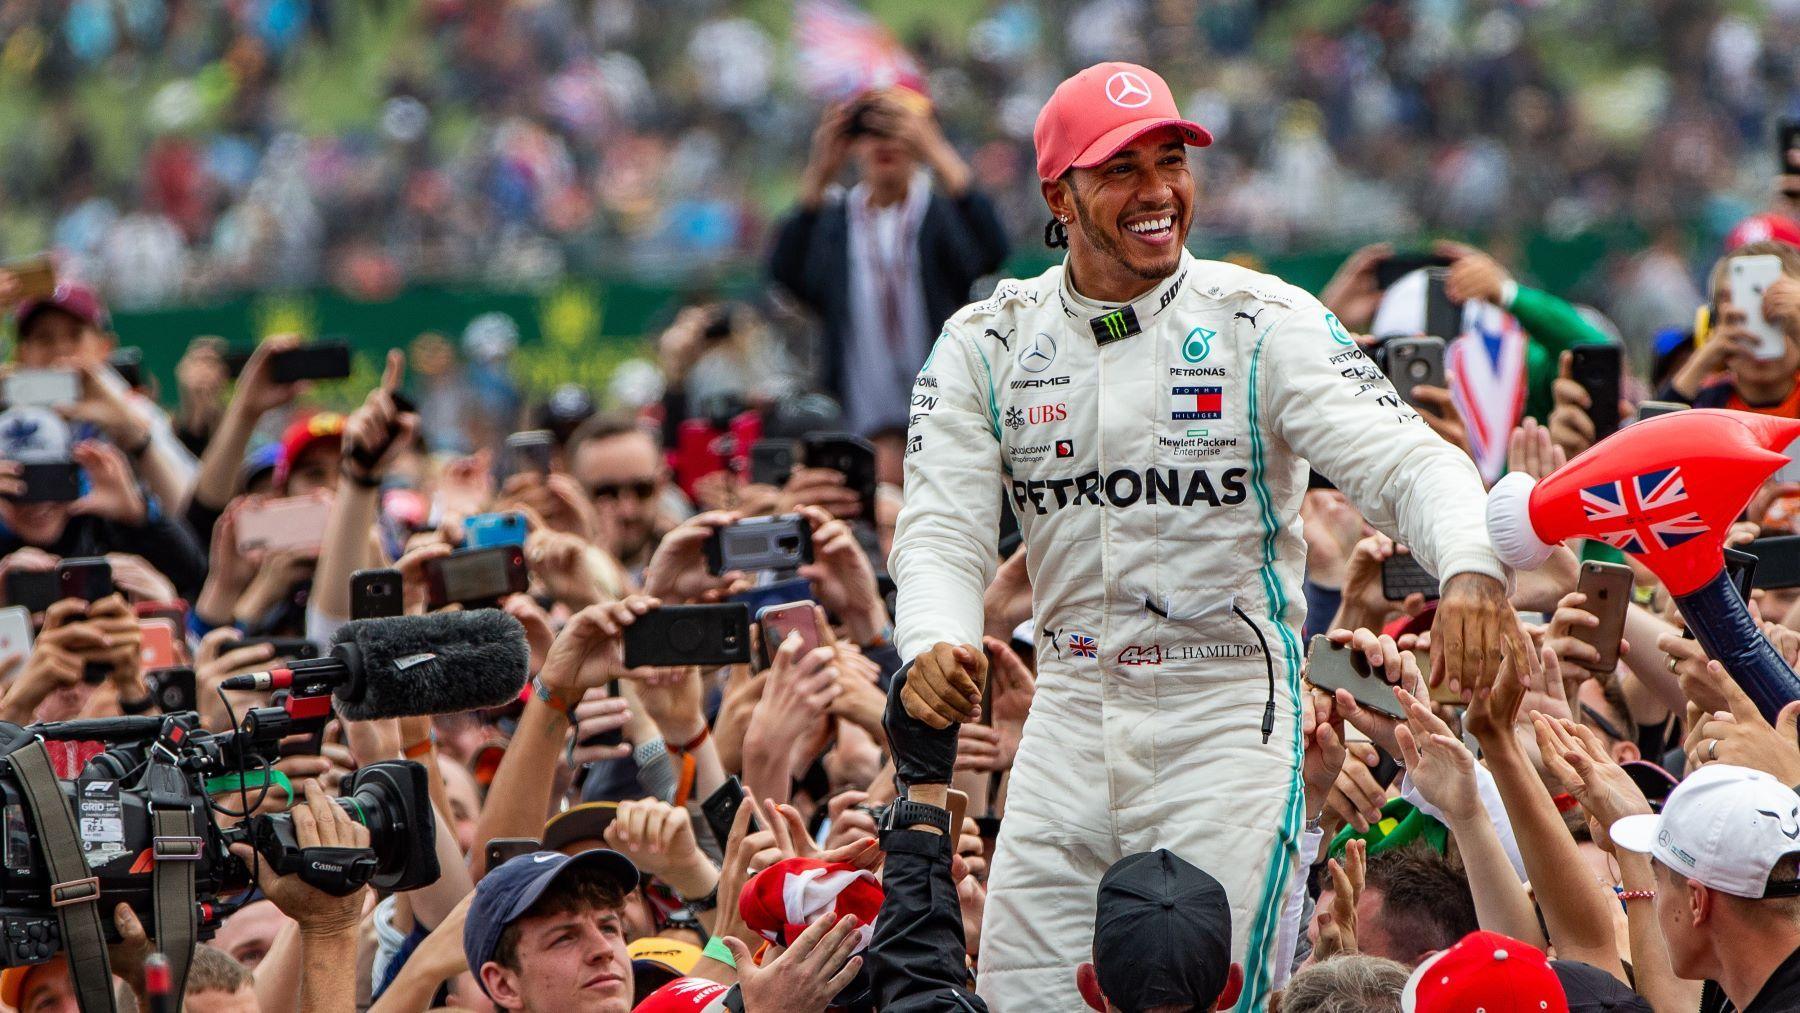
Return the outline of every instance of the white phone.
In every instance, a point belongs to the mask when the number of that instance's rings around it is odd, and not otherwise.
[[[1766,290],[1780,277],[1782,270],[1781,260],[1772,254],[1733,257],[1728,268],[1732,303],[1746,313],[1746,328],[1757,338],[1753,357],[1762,361],[1772,361],[1780,358],[1786,353],[1786,340],[1780,328],[1763,316],[1763,297]]]
[[[79,375],[72,369],[20,369],[7,376],[4,381],[3,396],[7,406],[53,407],[78,402],[81,398],[81,384]]]
[[[33,640],[31,615],[25,606],[11,606],[0,609],[0,664],[17,655],[22,661],[30,656]]]

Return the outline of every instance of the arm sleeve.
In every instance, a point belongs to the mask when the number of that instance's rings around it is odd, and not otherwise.
[[[1470,457],[1435,434],[1397,394],[1384,373],[1362,353],[1341,324],[1310,296],[1258,338],[1250,377],[1270,407],[1264,414],[1287,445],[1332,481],[1374,526],[1406,544],[1441,581],[1464,572],[1481,573],[1507,583],[1508,577],[1489,540],[1485,520],[1486,491]]]
[[[817,211],[797,209],[780,223],[770,256],[769,265],[771,277],[801,301],[817,311],[819,301],[809,280],[806,265],[819,215]]]
[[[136,553],[174,584],[179,595],[191,602],[197,598],[207,576],[207,563],[203,552],[185,522],[161,513],[160,507],[151,507],[142,526],[131,526],[106,522],[104,552]]]
[[[1478,793],[1484,807],[1492,820],[1501,845],[1521,882],[1525,882],[1527,878],[1515,834],[1493,777],[1486,767],[1478,763],[1475,768]],[[1409,772],[1404,774],[1400,788],[1401,797],[1425,814],[1442,823],[1446,823],[1441,809],[1426,800],[1414,785]]]
[[[1572,304],[1549,293],[1520,285],[1508,309],[1528,332],[1533,340],[1549,349],[1555,356],[1578,345],[1610,343],[1609,337],[1584,319]]]
[[[1006,233],[989,198],[973,186],[962,197],[949,199],[949,203],[961,220],[971,242],[960,254],[962,272],[972,280],[997,271],[1010,251]]]
[[[1300,843],[1299,856],[1284,909],[1277,940],[1272,988],[1279,989],[1285,985],[1294,968],[1297,949],[1303,926],[1308,889],[1308,874],[1317,857],[1323,838],[1322,829],[1312,829],[1305,832]]]
[[[897,522],[889,568],[898,588],[896,639],[900,659],[907,662],[937,642],[980,645],[983,626],[983,595],[996,570],[1002,470],[991,377],[984,361],[976,367],[969,344],[946,328],[915,382],[905,465],[905,501]]]
[[[884,897],[868,956],[878,1008],[885,1013],[933,1013],[955,1011],[986,1013],[986,1004],[971,990],[960,906],[950,867],[950,838],[927,831],[897,830],[884,834],[882,844],[887,856],[881,873]]]

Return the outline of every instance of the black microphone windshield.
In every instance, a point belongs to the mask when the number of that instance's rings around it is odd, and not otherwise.
[[[341,717],[352,720],[452,713],[500,705],[518,697],[527,676],[530,656],[522,625],[511,616],[494,608],[427,615],[358,620],[345,624],[334,637],[334,647],[351,646],[360,663],[358,676],[335,692],[336,708]]]

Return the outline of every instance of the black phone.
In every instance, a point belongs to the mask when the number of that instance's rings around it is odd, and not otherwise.
[[[197,700],[196,674],[192,668],[178,667],[145,672],[144,676],[155,704],[165,714],[197,710]]]
[[[20,476],[24,489],[13,501],[21,503],[39,503],[72,502],[80,497],[80,467],[72,462],[34,462],[20,464]]]
[[[1415,271],[1428,268],[1446,267],[1452,262],[1450,258],[1439,254],[1422,252],[1395,253],[1375,265],[1375,278],[1377,287],[1384,290],[1390,287],[1402,277]]]
[[[1590,344],[1577,346],[1571,350],[1571,377],[1585,389],[1591,399],[1588,414],[1594,425],[1596,442],[1616,432],[1620,423],[1619,409],[1622,360],[1622,347],[1612,344]]]
[[[748,458],[748,480],[752,483],[781,487],[787,482],[797,457],[797,446],[794,440],[766,438],[757,441],[751,445]]]
[[[801,439],[800,456],[802,465],[809,468],[830,468],[844,475],[846,486],[857,493],[861,500],[861,518],[872,521],[877,482],[875,450],[869,441],[847,433],[812,433]]]
[[[730,571],[791,570],[813,561],[812,530],[809,522],[803,515],[792,514],[780,516],[752,518],[715,529],[703,546],[709,573],[716,576]]]
[[[1746,603],[1750,600],[1752,591],[1756,586],[1756,575],[1759,568],[1759,558],[1751,553],[1735,548],[1727,547],[1723,549],[1725,572]]]
[[[728,845],[729,837],[740,807],[744,801],[744,789],[737,775],[728,775],[723,784],[702,801],[701,806],[704,817],[722,852]]]
[[[1397,552],[1382,563],[1382,587],[1384,597],[1391,601],[1403,601],[1410,593],[1420,593],[1429,601],[1439,598],[1439,579],[1424,568],[1412,554]]]
[[[521,545],[502,545],[485,548],[459,549],[446,556],[426,561],[424,570],[429,589],[428,604],[434,609],[453,603],[467,605],[486,605],[512,594],[526,592],[528,585],[528,574]]]
[[[231,379],[238,379],[247,365],[254,349],[227,349],[222,356],[227,373]]]
[[[1420,386],[1446,387],[1445,370],[1445,340],[1439,337],[1392,338],[1383,345],[1387,352],[1385,366],[1399,398],[1415,406],[1414,389]]]
[[[1752,587],[1759,589],[1778,589],[1800,587],[1800,535],[1782,535],[1758,538],[1742,546],[1742,550],[1756,557],[1757,562]]]
[[[1784,118],[1779,121],[1778,128],[1779,161],[1778,173],[1783,174],[1800,174],[1800,120]]]
[[[532,472],[548,475],[551,470],[554,441],[553,434],[547,430],[529,430],[512,433],[504,441],[509,474]]]
[[[277,383],[290,383],[306,380],[339,379],[348,377],[351,372],[351,354],[348,342],[341,340],[321,340],[273,353],[270,357],[271,379]]]
[[[244,637],[230,645],[229,649],[233,650],[267,644],[273,646],[275,659],[306,660],[318,658],[320,654],[320,643],[305,638],[270,636]]]
[[[114,593],[114,588],[110,563],[104,557],[81,557],[62,560],[57,566],[56,573],[59,599],[74,598],[89,602],[97,601]]]
[[[112,353],[108,361],[111,367],[129,387],[136,389],[145,387],[141,348],[135,347],[121,347]]]
[[[41,613],[60,598],[60,580],[55,570],[8,570],[4,578],[4,591],[7,604],[24,607],[33,614]]]
[[[539,839],[519,837],[490,838],[485,849],[485,869],[491,872],[500,865],[513,858],[534,853],[544,849]]]
[[[603,745],[619,745],[623,743],[623,727],[595,733],[575,744],[584,747]],[[610,698],[617,698],[620,693],[618,679],[607,682],[606,695]]]
[[[351,619],[389,618],[404,615],[403,581],[399,571],[390,568],[357,570],[350,577]]]
[[[653,666],[666,667],[731,665],[750,663],[750,612],[742,603],[665,606],[648,612],[623,631],[623,660],[627,667]]]
[[[1456,339],[1463,332],[1463,309],[1461,304],[1453,301],[1448,296],[1446,284],[1448,273],[1446,268],[1434,267],[1428,269],[1424,311],[1425,334],[1448,341]]]

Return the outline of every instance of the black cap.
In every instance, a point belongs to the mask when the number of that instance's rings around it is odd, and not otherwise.
[[[1231,961],[1231,916],[1225,889],[1209,874],[1167,851],[1160,850],[1128,856],[1108,869],[1099,886],[1093,952],[1100,987],[1112,1004],[1126,1013],[1172,1004],[1204,1008],[1215,1002],[1227,984]]]
[[[1571,1013],[1653,1013],[1653,1006],[1644,998],[1606,971],[1596,966],[1577,961],[1551,960],[1550,965],[1563,987]]]

